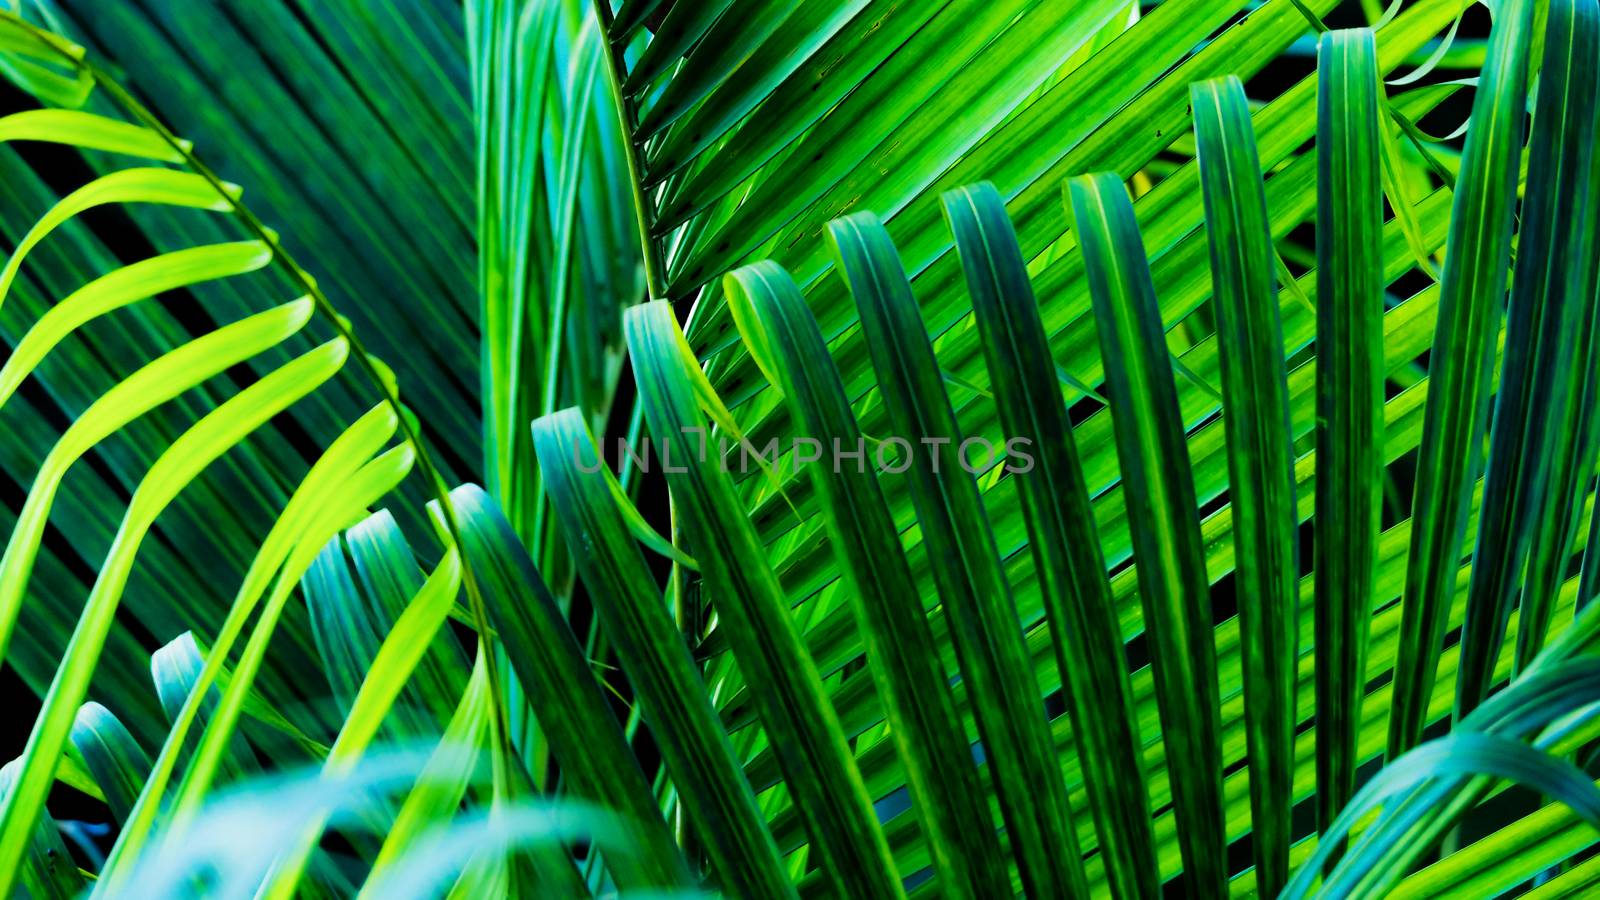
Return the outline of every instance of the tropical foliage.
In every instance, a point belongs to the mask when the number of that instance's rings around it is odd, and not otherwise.
[[[1593,556],[1600,236],[1600,8],[1594,0],[1495,0],[1491,16],[1465,0],[1161,0],[797,0],[359,0],[193,3],[36,1],[0,13],[0,69],[14,88],[0,122],[0,225],[11,253],[0,275],[0,415],[9,538],[0,561],[0,661],[29,702],[0,781],[0,893],[34,896],[907,896],[1583,896],[1600,883],[1600,792],[1589,770],[1600,721],[1600,572]]]

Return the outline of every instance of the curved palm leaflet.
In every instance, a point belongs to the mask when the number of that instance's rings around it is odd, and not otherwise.
[[[494,896],[1025,897],[1583,895],[1599,883],[1600,797],[1592,771],[1600,698],[1594,494],[1600,156],[1594,153],[1600,12],[1595,0],[1498,0],[1483,39],[1464,0],[1038,3],[1027,0],[444,0],[110,5],[50,0],[0,14],[0,69],[20,93],[2,117],[0,392],[9,534],[0,563],[0,660],[42,699],[0,781],[0,891],[35,896]]]

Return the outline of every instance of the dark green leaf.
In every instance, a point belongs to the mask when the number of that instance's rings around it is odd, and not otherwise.
[[[897,438],[907,445],[909,490],[951,631],[1011,846],[1030,897],[1081,896],[1087,889],[1064,783],[1052,756],[1048,726],[1020,623],[979,492],[970,472],[988,463],[974,464],[944,389],[944,380],[909,284],[886,229],[868,212],[830,222],[829,236],[870,345],[879,387]],[[972,439],[987,445],[984,457],[997,457],[996,449],[981,437]]]
[[[1140,593],[1170,771],[1186,882],[1191,896],[1222,896],[1227,885],[1219,701],[1208,582],[1193,479],[1165,333],[1131,202],[1122,181],[1112,172],[1073,178],[1066,186],[1070,210],[1089,278],[1123,483],[1127,494]]]
[[[1382,238],[1383,214],[1377,51],[1372,33],[1364,28],[1322,34],[1318,49],[1318,136],[1316,473],[1314,555],[1317,742],[1317,813],[1319,829],[1329,828],[1354,791],[1358,740],[1365,692],[1368,630],[1374,600],[1384,455],[1383,381],[1384,377]]]
[[[1494,660],[1498,655],[1539,516],[1552,484],[1554,453],[1560,451],[1576,347],[1594,298],[1587,280],[1594,265],[1594,211],[1588,208],[1597,93],[1600,89],[1600,11],[1592,0],[1551,0],[1546,15],[1542,66],[1534,111],[1515,272],[1510,297],[1503,363],[1493,418],[1480,527],[1475,545],[1472,587],[1462,635],[1462,662],[1458,678],[1457,717],[1470,712],[1490,689]],[[1522,594],[1516,654],[1519,668],[1526,666],[1543,645],[1556,597],[1543,585]],[[1569,495],[1550,498],[1565,505]]]
[[[1298,646],[1298,523],[1292,434],[1282,326],[1275,287],[1274,250],[1253,129],[1243,85],[1232,77],[1195,84],[1191,93],[1210,252],[1228,454],[1229,489],[1235,532],[1235,594],[1239,608],[1256,882],[1260,896],[1275,897],[1287,880],[1291,827]]]
[[[752,793],[682,636],[673,621],[609,487],[610,475],[579,409],[566,409],[533,422],[533,440],[552,503],[605,632],[639,698],[645,720],[663,754],[686,811],[697,828],[723,890],[734,896],[781,898],[794,892]]]
[[[483,589],[484,602],[519,680],[538,715],[539,725],[569,781],[571,793],[623,815],[627,839],[637,852],[607,858],[620,889],[687,887],[694,882],[657,809],[652,792],[577,641],[508,521],[481,488],[468,484],[450,492],[460,525],[465,557]]]
[[[1413,509],[1414,531],[1403,598],[1402,647],[1395,670],[1388,748],[1391,759],[1415,745],[1420,739],[1445,631],[1445,611],[1462,550],[1466,515],[1480,461],[1488,417],[1496,338],[1499,332],[1510,257],[1518,170],[1524,127],[1532,0],[1506,0],[1497,8],[1489,52],[1478,86],[1455,194],[1439,303],[1439,321],[1430,358],[1430,393],[1419,452]]]
[[[913,580],[869,457],[874,453],[861,434],[819,330],[791,276],[775,263],[764,262],[732,272],[723,282],[741,332],[790,407],[798,434],[819,441],[831,454],[862,452],[854,463],[840,454],[808,467],[843,570],[887,720],[932,855],[941,896],[982,898],[1008,892],[1010,880],[988,807],[969,743],[948,691],[930,688],[948,682],[921,600],[904,588]]]
[[[71,735],[72,744],[100,788],[113,817],[119,825],[124,823],[150,771],[151,763],[149,756],[115,715],[99,703],[89,702],[80,707]]]
[[[964,268],[1004,434],[1033,458],[1032,470],[1012,473],[1027,524],[1029,540],[1061,679],[1068,692],[1068,707],[1103,859],[1114,897],[1152,896],[1159,891],[1149,804],[1121,637],[1087,485],[1063,397],[1052,376],[1055,366],[1016,238],[997,191],[986,183],[945,194],[945,209]]]
[[[700,565],[743,678],[751,687],[768,740],[776,752],[789,792],[803,815],[822,868],[841,896],[856,898],[892,897],[903,893],[889,849],[816,668],[800,638],[775,575],[718,454],[705,452],[709,436],[700,406],[715,401],[667,303],[655,302],[628,310],[625,329],[645,417],[659,449],[684,536]]]

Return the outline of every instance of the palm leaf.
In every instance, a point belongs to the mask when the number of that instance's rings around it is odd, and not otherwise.
[[[1317,469],[1315,567],[1317,590],[1316,612],[1318,755],[1318,825],[1325,833],[1353,793],[1358,762],[1354,754],[1365,686],[1368,625],[1372,609],[1382,482],[1384,341],[1382,319],[1383,272],[1374,264],[1381,253],[1380,123],[1375,42],[1367,30],[1329,32],[1319,39],[1319,132],[1332,136],[1318,151],[1317,433]]]
[[[1274,281],[1266,204],[1243,85],[1231,79],[1193,86],[1197,147],[1206,200],[1229,454],[1229,480],[1236,533],[1237,575],[1246,714],[1257,888],[1263,896],[1276,895],[1287,880],[1295,713],[1295,662],[1298,656],[1298,553],[1293,444],[1289,439],[1288,387],[1282,356],[1283,336]]]
[[[707,429],[699,407],[705,399],[695,384],[703,379],[666,304],[653,303],[630,310],[625,322],[646,418],[663,452],[663,466],[677,495],[688,543],[717,594],[728,599],[717,611],[726,619],[735,657],[750,684],[788,785],[812,835],[824,871],[839,891],[848,896],[892,896],[901,892],[887,846],[818,675],[783,604],[776,578],[762,561],[760,546],[738,506],[728,474],[720,469],[720,458],[704,451]],[[673,473],[674,446],[680,472]],[[702,442],[696,452],[691,434]]]
[[[1068,197],[1091,282],[1124,483],[1128,489],[1135,557],[1141,564],[1141,597],[1163,727],[1173,745],[1169,762],[1187,885],[1196,894],[1225,891],[1226,874],[1217,863],[1226,855],[1223,845],[1219,701],[1205,562],[1193,485],[1165,336],[1131,203],[1119,178],[1103,173],[1069,181]]]
[[[854,473],[842,457],[826,467],[810,467],[849,580],[859,599],[854,612],[866,639],[889,724],[941,883],[950,892],[980,897],[1007,889],[1009,881],[987,807],[964,730],[947,693],[923,691],[924,686],[949,679],[937,656],[922,604],[902,590],[911,575],[874,475],[866,471],[867,446],[843,393],[823,340],[791,278],[776,264],[766,263],[731,273],[726,282],[746,339],[765,362],[764,369],[789,400],[800,427],[830,448],[860,455]]]
[[[1394,756],[1418,743],[1424,722],[1423,699],[1430,690],[1444,633],[1443,609],[1446,586],[1458,563],[1464,536],[1464,517],[1486,428],[1494,346],[1509,263],[1518,151],[1523,131],[1531,4],[1513,1],[1500,10],[1478,92],[1454,198],[1449,239],[1441,284],[1439,325],[1432,357],[1438,389],[1432,391],[1418,459],[1418,477],[1413,515],[1417,525],[1405,595],[1405,651],[1399,658],[1394,681],[1394,708],[1390,723],[1389,755]]]
[[[1600,47],[1600,11],[1591,3],[1556,3],[1547,11],[1543,66],[1534,114],[1527,183],[1518,235],[1520,254],[1511,290],[1505,356],[1490,437],[1483,517],[1474,556],[1483,562],[1474,568],[1474,593],[1462,637],[1464,660],[1458,684],[1458,715],[1469,713],[1489,691],[1488,657],[1501,645],[1518,575],[1525,564],[1535,516],[1549,481],[1552,448],[1556,446],[1569,384],[1564,371],[1572,364],[1586,292],[1584,251],[1592,242],[1590,227],[1571,227],[1583,217],[1594,132],[1594,116],[1575,98],[1590,96]],[[1550,593],[1525,593],[1523,601],[1518,656],[1525,666],[1542,646],[1552,599]]]
[[[1590,116],[1571,112],[1592,72],[1591,4],[1500,4],[1488,42],[1461,0],[1350,6],[1329,0],[981,3],[504,0],[116,6],[37,0],[0,19],[0,69],[23,93],[0,122],[0,226],[19,248],[0,272],[0,404],[14,436],[0,445],[15,534],[0,565],[6,661],[46,702],[25,757],[8,767],[0,860],[30,894],[181,892],[203,871],[224,894],[598,896],[641,887],[768,895],[1150,894],[1181,878],[1192,893],[1493,894],[1538,877],[1550,896],[1585,890],[1593,867],[1559,868],[1597,840],[1594,787],[1569,760],[1595,739],[1593,562],[1568,578],[1593,529],[1591,319],[1575,303],[1593,293]],[[943,440],[946,464],[1033,441],[973,470],[866,471],[900,438]],[[99,862],[54,785],[85,791],[117,825],[111,858]],[[1481,66],[1474,115],[1451,136],[1452,97]],[[242,842],[226,816],[266,816],[286,826]],[[1555,801],[1532,813],[1498,798],[1519,781]],[[1519,126],[1532,77],[1539,85],[1526,169]],[[1299,525],[1318,538],[1309,574],[1295,554]],[[1505,338],[1495,304],[1516,249]],[[618,477],[596,458],[626,433]],[[1319,71],[1296,81],[1317,32]],[[1356,14],[1371,30],[1323,33]],[[1431,727],[1451,734],[1400,754]]]
[[[1006,433],[1033,450],[1028,457],[1040,470],[1030,474],[1018,463],[1013,477],[1023,501],[1046,614],[1051,626],[1060,677],[1072,695],[1069,708],[1081,760],[1093,769],[1084,773],[1106,873],[1117,896],[1154,892],[1153,838],[1136,733],[1131,730],[1131,692],[1121,658],[1120,639],[1081,466],[1061,396],[1050,380],[1050,353],[1014,235],[997,192],[988,184],[946,195],[946,209],[971,285],[975,317],[984,331],[986,357]],[[1093,711],[1107,709],[1113,714],[1101,717]]]
[[[778,897],[793,892],[770,836],[687,647],[670,618],[606,480],[594,478],[590,466],[604,466],[580,411],[570,408],[534,422],[534,443],[581,576],[588,585],[626,672],[638,689],[645,712],[680,792],[695,799],[684,807],[694,822],[725,890],[742,895]]]

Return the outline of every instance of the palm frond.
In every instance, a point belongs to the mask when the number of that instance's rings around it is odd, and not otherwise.
[[[89,5],[43,0],[0,15],[0,71],[20,92],[0,122],[0,227],[14,247],[0,274],[1,480],[12,530],[0,563],[0,656],[42,698],[27,746],[0,773],[0,889],[44,896],[609,896],[618,892],[745,896],[1294,896],[1579,895],[1599,879],[1600,794],[1585,767],[1600,733],[1593,491],[1595,247],[1596,0],[1496,3],[1486,41],[1465,0],[1088,2],[543,0]],[[75,819],[85,803],[106,823],[102,836]]]

